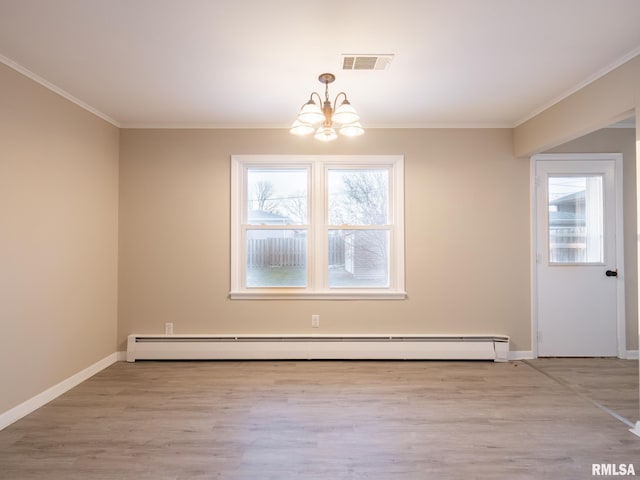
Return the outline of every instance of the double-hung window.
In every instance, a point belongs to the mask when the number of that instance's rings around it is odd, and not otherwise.
[[[403,157],[399,155],[332,156],[270,155],[233,155],[232,159],[231,198],[231,298],[371,298],[404,299],[404,250]]]

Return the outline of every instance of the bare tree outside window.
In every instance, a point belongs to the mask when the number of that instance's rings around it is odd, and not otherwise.
[[[272,214],[280,217],[277,224],[307,224],[308,214],[307,169],[280,169],[250,168],[247,173],[247,206],[249,219],[258,217],[262,219],[269,216],[256,214],[256,212]],[[271,224],[269,220],[264,224]],[[255,223],[251,221],[247,223]]]
[[[329,171],[329,222],[334,228],[329,229],[329,287],[387,287],[389,282],[389,231],[374,227],[388,225],[389,197],[389,173],[387,169],[360,169],[354,170],[334,169]],[[369,226],[372,228],[346,229],[338,226]]]
[[[384,225],[388,223],[388,214],[389,172],[385,169],[372,169],[350,170],[335,169],[329,171],[329,224],[334,225]]]
[[[255,203],[257,207],[256,209],[262,211],[272,211],[277,208],[278,202],[272,199],[274,192],[274,187],[272,182],[268,181],[257,181],[254,188],[255,192],[255,199],[253,203]]]

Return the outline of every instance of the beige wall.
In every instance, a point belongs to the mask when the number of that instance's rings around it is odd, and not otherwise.
[[[625,302],[627,350],[638,350],[638,277],[636,239],[637,226],[636,201],[636,150],[635,129],[621,128],[604,128],[550,150],[548,153],[623,153],[623,184],[624,242]]]
[[[5,66],[0,64],[0,388],[0,414],[113,353],[116,349],[117,281],[117,247],[118,129]]]
[[[119,344],[122,350],[128,333],[162,333],[164,322],[174,322],[175,333],[490,333],[512,335],[512,350],[530,350],[529,221],[529,167],[526,161],[517,161],[512,154],[512,137],[510,129],[370,130],[356,141],[341,139],[330,145],[291,136],[286,130],[121,130],[120,197]],[[230,276],[230,155],[245,153],[405,154],[406,191],[406,287],[409,299],[397,301],[279,301],[229,300]],[[310,314],[321,314],[321,329],[311,329]]]
[[[632,115],[634,110],[640,110],[640,54],[626,63],[556,104],[514,129],[514,151],[516,156],[523,157],[551,148],[589,133]]]

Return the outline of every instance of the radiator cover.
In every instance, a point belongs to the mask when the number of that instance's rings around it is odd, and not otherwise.
[[[507,362],[509,349],[509,337],[502,335],[316,335],[309,336],[289,335],[157,335],[133,334],[128,336],[127,361],[146,360],[225,360],[229,359],[244,360],[279,359],[285,360],[322,359],[348,359],[447,360],[493,360],[497,362]]]

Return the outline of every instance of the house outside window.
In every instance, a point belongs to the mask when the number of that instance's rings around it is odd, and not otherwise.
[[[364,298],[397,299],[404,298],[404,252],[403,157],[399,155],[351,156],[233,155],[232,159],[231,298],[324,298],[357,299]]]

